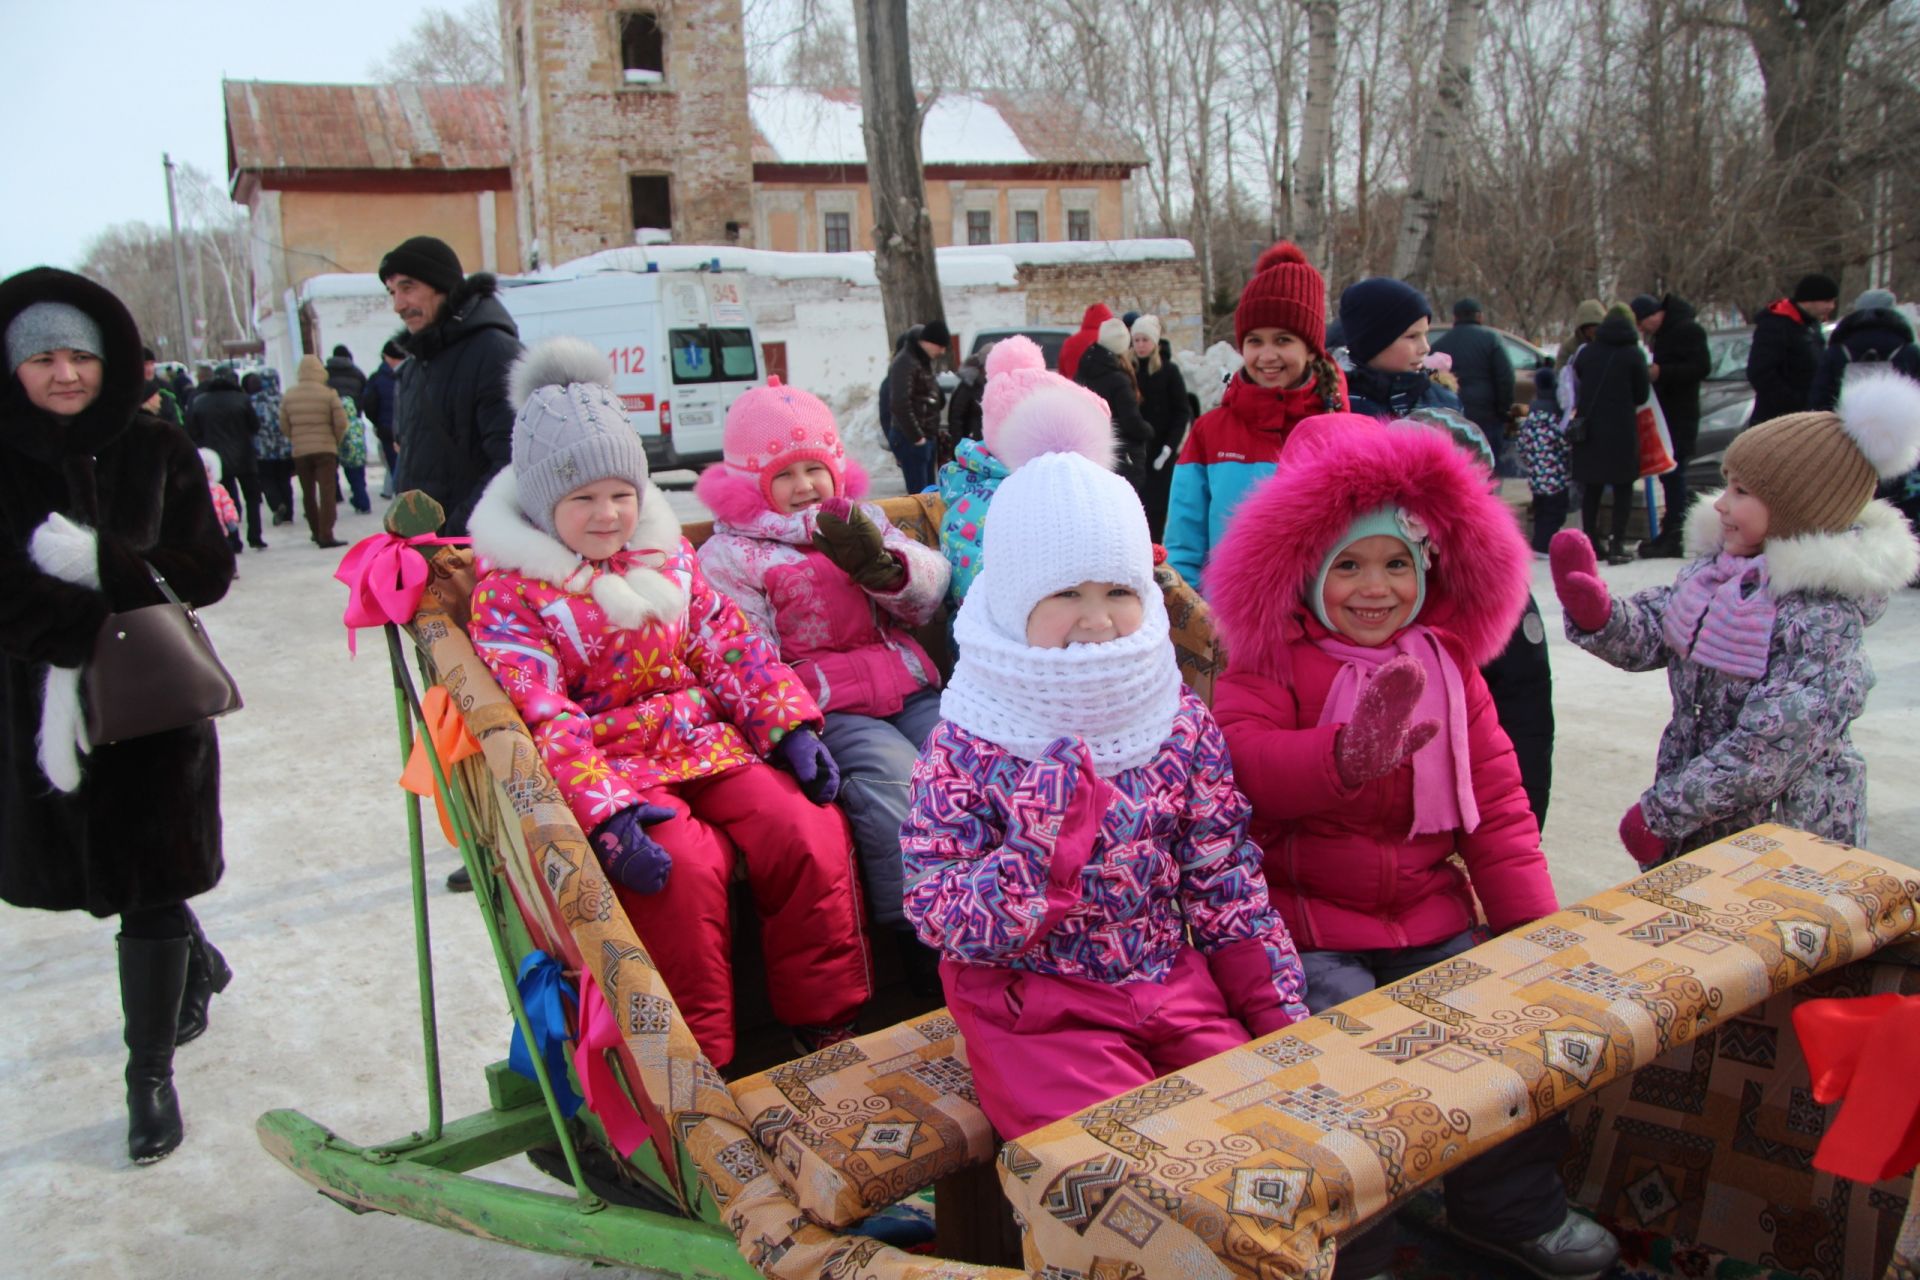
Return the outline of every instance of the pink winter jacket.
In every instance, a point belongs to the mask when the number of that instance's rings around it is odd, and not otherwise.
[[[1341,664],[1311,643],[1326,631],[1308,617],[1305,636],[1291,643],[1291,685],[1241,667],[1228,670],[1216,683],[1214,709],[1231,751],[1235,780],[1253,804],[1252,836],[1265,852],[1264,866],[1272,900],[1289,924],[1301,949],[1356,951],[1424,946],[1467,930],[1474,918],[1467,879],[1447,858],[1459,851],[1493,930],[1500,931],[1552,913],[1558,906],[1511,744],[1498,722],[1484,679],[1455,642],[1445,641],[1464,681],[1473,786],[1481,817],[1477,830],[1408,837],[1413,821],[1413,766],[1353,789],[1343,785],[1334,762],[1335,725],[1319,726],[1321,712]]]
[[[906,582],[894,593],[867,592],[812,544],[818,507],[786,515],[763,509],[747,521],[716,518],[714,535],[699,549],[699,564],[709,580],[733,599],[759,631],[778,646],[781,659],[791,665],[822,710],[880,717],[894,715],[913,692],[939,684],[938,669],[908,630],[929,620],[938,611],[949,583],[949,565],[940,552],[915,541],[892,526],[876,506],[864,503],[862,508],[881,529],[886,547],[906,568]]]
[[[761,759],[793,728],[820,725],[820,712],[797,678],[728,598],[708,584],[664,494],[650,484],[643,493],[640,525],[625,552],[592,566],[522,516],[511,467],[495,477],[476,506],[469,525],[482,572],[473,594],[472,638],[476,651],[522,716],[565,800],[587,831],[635,804],[653,787],[722,773]]]

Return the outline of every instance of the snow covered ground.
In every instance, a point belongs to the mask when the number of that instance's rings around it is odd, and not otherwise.
[[[252,1128],[262,1111],[294,1106],[358,1143],[399,1138],[425,1121],[394,710],[379,633],[363,634],[359,660],[349,660],[339,620],[344,591],[330,578],[338,554],[316,551],[296,526],[270,530],[271,551],[243,556],[241,581],[207,621],[246,694],[247,708],[221,723],[228,868],[224,883],[195,906],[238,972],[233,988],[214,1001],[210,1033],[178,1052],[177,1073],[189,1130],[184,1147],[161,1165],[138,1170],[125,1161],[120,1028],[111,921],[0,908],[0,1196],[8,1245],[0,1273],[42,1278],[347,1277],[402,1275],[564,1277],[619,1274],[376,1214],[356,1216],[323,1199],[261,1151]],[[1624,878],[1633,868],[1612,833],[1621,813],[1648,781],[1655,740],[1669,710],[1662,677],[1619,673],[1565,644],[1543,564],[1534,582],[1552,634],[1559,730],[1556,789],[1545,844],[1565,902]],[[1871,847],[1914,862],[1920,835],[1920,592],[1904,592],[1869,637],[1881,683],[1855,733],[1873,768]],[[472,903],[438,888],[455,856],[441,847],[428,853],[447,1114],[455,1118],[485,1106],[482,1067],[505,1056],[510,1019]],[[1672,574],[1672,561],[1604,570],[1617,592],[1653,584]],[[487,1172],[528,1186],[555,1186],[520,1161]],[[339,536],[354,540],[376,530],[375,518],[345,514]],[[702,514],[689,493],[673,493],[674,508],[690,519]]]

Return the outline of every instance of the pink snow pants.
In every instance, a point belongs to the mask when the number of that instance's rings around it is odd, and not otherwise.
[[[1232,1014],[1198,950],[1186,948],[1163,982],[1108,983],[942,959],[941,972],[950,1009],[964,1040],[982,1109],[1003,1139],[1015,1138],[1149,1081],[1249,1041],[1249,1032]]]
[[[847,823],[839,808],[810,803],[790,775],[757,761],[711,777],[648,789],[641,800],[671,808],[676,815],[645,830],[672,855],[672,868],[661,892],[641,895],[616,884],[615,891],[707,1058],[718,1068],[732,1061],[735,1045],[731,950],[730,885],[737,855],[743,858],[762,933],[770,1001],[775,1015],[790,1026],[838,1025],[852,1019],[871,994],[871,973],[858,880]]]

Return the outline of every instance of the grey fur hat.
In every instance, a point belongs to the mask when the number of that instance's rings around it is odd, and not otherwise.
[[[631,482],[644,498],[650,472],[644,447],[620,401],[612,389],[613,371],[604,354],[579,338],[555,337],[530,348],[513,366],[509,392],[516,407],[511,456],[524,515],[548,535],[557,537],[552,512],[567,494],[601,479],[620,478]]]

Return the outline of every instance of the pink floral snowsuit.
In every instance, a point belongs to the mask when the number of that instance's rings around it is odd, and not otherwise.
[[[641,525],[626,550],[594,567],[636,587],[652,614],[635,627],[616,626],[598,599],[559,586],[580,558],[524,520],[509,470],[495,478],[470,524],[482,574],[474,592],[471,635],[476,650],[524,719],[548,768],[584,831],[639,803],[666,806],[675,815],[646,829],[674,858],[665,888],[652,895],[614,888],[708,1058],[719,1067],[733,1057],[729,888],[736,852],[744,858],[762,925],[770,996],[776,1016],[791,1025],[834,1025],[848,1020],[870,994],[868,958],[847,826],[838,810],[809,803],[794,780],[762,759],[787,732],[822,720],[813,700],[731,601],[707,582],[662,493],[650,486],[643,496]]]

